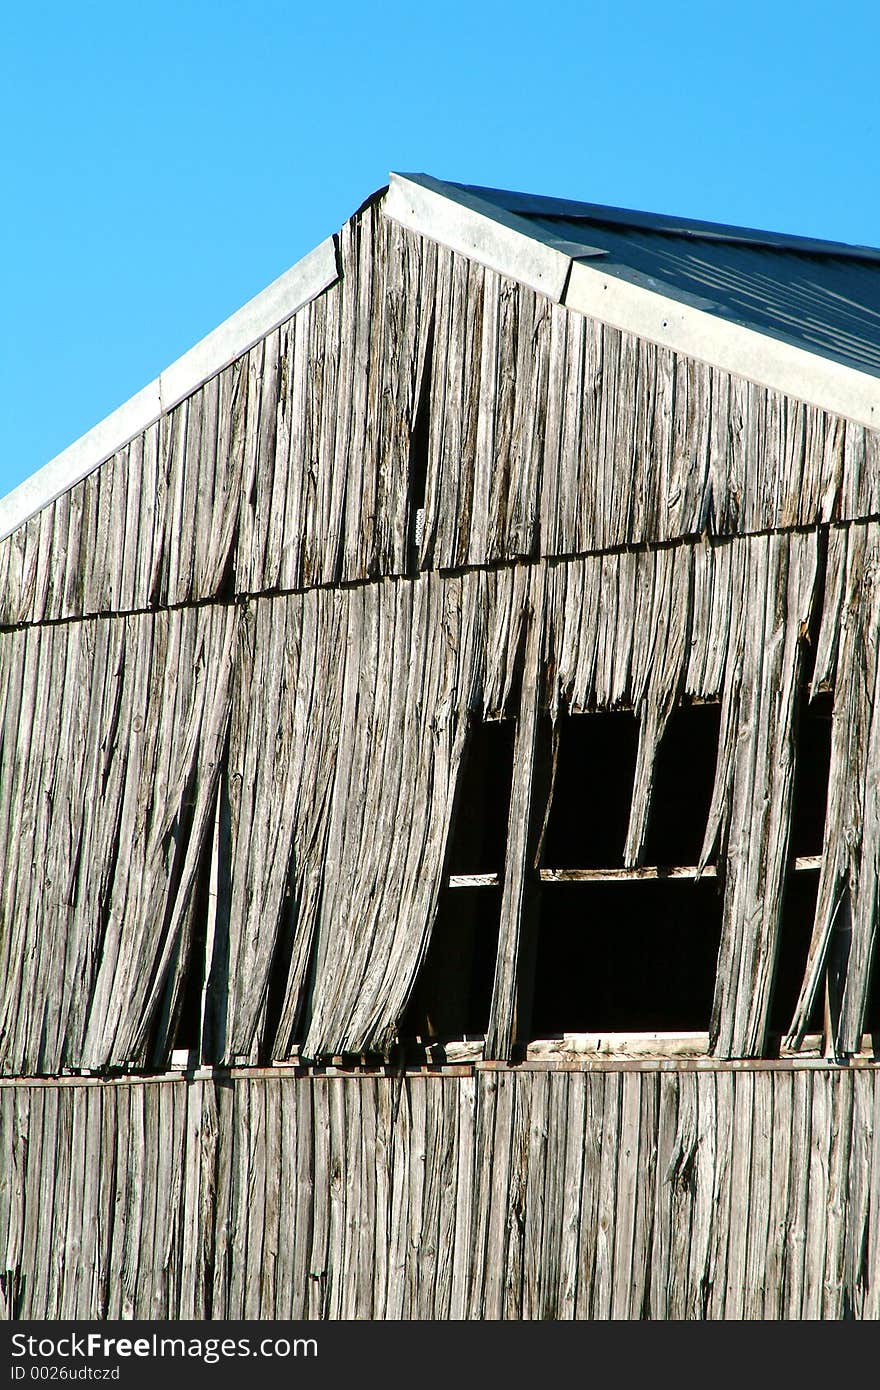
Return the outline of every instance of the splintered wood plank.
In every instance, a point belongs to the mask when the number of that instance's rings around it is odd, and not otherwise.
[[[652,634],[649,643],[643,638],[634,652],[632,693],[639,719],[639,738],[630,815],[623,860],[627,867],[634,867],[642,856],[653,792],[653,773],[660,742],[681,687],[686,664],[690,621],[691,597],[690,548],[659,550],[655,555],[651,621],[646,631]]]
[[[669,1185],[670,1217],[670,1250],[667,1318],[681,1320],[687,1316],[689,1297],[687,1282],[695,1196],[694,1172],[697,1161],[698,1135],[698,1077],[693,1073],[684,1072],[679,1078],[678,1109],[675,1134],[670,1159],[662,1176]]]
[[[281,1197],[279,1179],[282,1160],[281,1143],[281,1088],[283,1083],[277,1078],[267,1078],[259,1084],[264,1093],[265,1113],[264,1162],[265,1170],[263,1233],[260,1255],[259,1274],[259,1295],[260,1317],[269,1319],[277,1317],[279,1252],[282,1236],[280,1225],[280,1203]]]
[[[412,1262],[410,1284],[410,1306],[415,1314],[424,1309],[433,1311],[437,1258],[436,1232],[439,1221],[439,1169],[444,1142],[441,1085],[440,1078],[425,1076],[414,1081],[414,1134],[415,1144],[413,1175],[419,1180],[413,1191],[413,1211],[417,1213],[418,1235],[415,1239],[415,1258]]]
[[[585,1089],[582,1181],[580,1198],[581,1220],[578,1254],[578,1270],[575,1317],[580,1320],[590,1317],[593,1298],[593,1288],[596,1276],[600,1217],[603,1213],[600,1207],[600,1189],[604,1136],[604,1111],[606,1075],[598,1071],[585,1074]]]
[[[616,1201],[618,1170],[621,1159],[618,1141],[620,1129],[622,1078],[618,1073],[612,1073],[605,1076],[601,1125],[600,1155],[598,1169],[595,1247],[590,1316],[595,1319],[606,1319],[610,1318],[614,1289],[614,1246],[617,1215]]]
[[[364,1302],[369,1300],[369,1290],[361,1285],[359,1252],[363,1219],[363,1191],[365,1175],[361,1160],[362,1147],[361,1086],[356,1082],[341,1080],[334,1083],[344,1108],[344,1136],[340,1136],[340,1153],[343,1163],[343,1179],[340,1185],[345,1204],[341,1207],[342,1225],[339,1240],[341,1260],[340,1267],[350,1272],[350,1277],[339,1281],[339,1316],[349,1321],[362,1315],[361,1309]]]
[[[751,1154],[747,1219],[748,1238],[744,1287],[744,1317],[749,1320],[763,1319],[766,1296],[770,1215],[772,1195],[772,1173],[774,1118],[774,1076],[768,1072],[755,1072],[751,1132]]]
[[[502,1300],[498,1315],[505,1320],[519,1320],[523,1315],[525,1294],[526,1260],[525,1239],[526,1208],[531,1140],[531,1116],[535,1093],[536,1075],[514,1075],[510,1077],[512,1093],[512,1106],[509,1120],[510,1136],[509,1165],[503,1190],[506,1201],[506,1254],[500,1280]],[[492,1243],[489,1255],[498,1247]]]
[[[614,1228],[613,1283],[610,1312],[611,1319],[620,1320],[639,1315],[641,1300],[641,1283],[640,1270],[644,1268],[641,1250],[636,1248],[636,1215],[640,1170],[644,1161],[640,1151],[643,1140],[642,1129],[642,1085],[652,1079],[643,1077],[638,1073],[625,1073],[622,1077],[620,1124],[617,1140],[618,1150],[617,1188],[614,1203]]]
[[[832,1086],[837,1078],[825,1073],[817,1073],[813,1076],[810,1147],[808,1165],[808,1195],[805,1226],[805,1251],[803,1300],[800,1317],[804,1320],[820,1320],[822,1316],[828,1230],[829,1180],[829,1164],[832,1137],[833,1109]]]
[[[873,1166],[873,1143],[876,1130],[880,1129],[880,1117],[874,1111],[874,1089],[876,1076],[869,1071],[856,1071],[852,1078],[852,1108],[850,1142],[848,1148],[847,1200],[844,1209],[844,1240],[842,1288],[843,1312],[844,1317],[863,1318],[869,1316],[871,1281],[878,1278],[876,1261],[872,1264],[868,1255],[873,1241],[876,1250],[876,1234],[871,1229],[870,1195]]]
[[[811,1167],[812,1158],[811,1139],[812,1105],[818,1086],[824,1085],[824,1076],[811,1077],[809,1073],[794,1071],[793,1078],[791,1152],[785,1265],[784,1298],[785,1317],[800,1320],[803,1316],[805,1282],[808,1272],[807,1235],[808,1210],[812,1200]]]
[[[731,1194],[730,1227],[727,1255],[724,1319],[742,1320],[746,1315],[746,1268],[754,1114],[755,1072],[743,1071],[733,1075],[733,1110],[730,1190]]]
[[[186,1099],[184,1153],[184,1172],[181,1205],[180,1297],[176,1315],[186,1318],[204,1317],[207,1305],[205,1281],[211,1255],[216,1146],[216,1113],[213,1084],[198,1081],[187,1087]]]
[[[549,315],[547,357],[547,402],[543,441],[543,453],[541,474],[539,552],[543,555],[557,554],[564,548],[560,531],[560,504],[563,491],[563,476],[568,463],[563,457],[562,446],[563,421],[565,404],[565,383],[567,316],[559,305],[549,305]]]
[[[505,1317],[507,1294],[511,1281],[508,1271],[509,1254],[518,1251],[518,1233],[510,1228],[522,1217],[518,1203],[521,1191],[522,1133],[515,1128],[515,1114],[521,1121],[523,1102],[518,1093],[523,1078],[514,1073],[501,1072],[481,1082],[480,1092],[482,1125],[478,1126],[479,1167],[476,1208],[481,1218],[476,1234],[471,1309],[469,1316],[474,1319],[499,1320]]]
[[[276,1318],[296,1320],[306,1318],[309,1293],[309,1277],[315,1180],[312,1156],[312,1083],[306,1078],[283,1082],[280,1093],[281,1117],[281,1161],[278,1175],[279,1191],[279,1237]]]
[[[455,1088],[456,1109],[455,1186],[451,1195],[453,1228],[451,1234],[451,1273],[448,1315],[453,1320],[463,1320],[467,1317],[470,1262],[473,1254],[472,1243],[475,1224],[473,1205],[475,1184],[477,1080],[474,1076],[463,1078]]]
[[[365,1079],[359,1084],[361,1121],[360,1130],[360,1150],[356,1157],[362,1176],[362,1191],[358,1225],[358,1254],[355,1281],[359,1292],[356,1307],[356,1316],[361,1319],[375,1319],[380,1287],[384,1298],[384,1282],[381,1269],[384,1253],[379,1253],[378,1244],[384,1235],[384,1188],[382,1212],[378,1210],[377,1197],[379,1184],[378,1177],[377,1151],[380,1140],[377,1094],[379,1082],[374,1078]]]
[[[650,1316],[654,1321],[668,1318],[673,1234],[672,1229],[672,1196],[670,1174],[674,1163],[675,1141],[678,1117],[679,1076],[671,1072],[662,1072],[659,1077],[656,1153],[656,1179],[650,1255]]]
[[[582,1195],[585,1152],[587,1084],[584,1074],[570,1073],[565,1088],[566,1109],[564,1117],[564,1153],[562,1157],[562,1180],[560,1184],[558,1282],[555,1316],[559,1319],[572,1320],[576,1315],[579,1272],[579,1247],[582,1225]],[[548,1183],[560,1180],[548,1170]],[[561,1100],[559,1096],[560,1124],[562,1128]]]
[[[784,1317],[784,1287],[786,1271],[786,1247],[789,1213],[794,1086],[792,1074],[783,1072],[771,1075],[772,1093],[772,1131],[769,1138],[769,1151],[770,1187],[767,1218],[767,1246],[763,1272],[763,1310],[761,1315],[764,1320],[778,1320]]]
[[[410,1081],[402,1077],[394,1081],[393,1116],[393,1143],[390,1194],[390,1238],[388,1250],[387,1289],[385,1316],[387,1320],[398,1320],[407,1317],[406,1300],[410,1254],[410,1167],[412,1152],[412,1110]]]
[[[571,1196],[571,1175],[566,1173],[569,1145],[568,1125],[570,1076],[566,1073],[556,1074],[548,1073],[546,1158],[544,1163],[543,1226],[539,1259],[540,1276],[539,1289],[539,1315],[544,1320],[554,1320],[566,1315],[561,1310],[563,1287],[562,1261],[565,1238],[566,1198]],[[576,1271],[576,1254],[572,1262]]]
[[[848,1166],[854,1138],[853,1129],[853,1085],[855,1077],[853,1073],[837,1072],[831,1075],[831,1129],[828,1164],[828,1199],[826,1211],[826,1234],[821,1313],[823,1320],[839,1320],[853,1315],[851,1296],[845,1288],[846,1231],[855,1214],[849,1208]]]
[[[232,1084],[216,1087],[217,1124],[216,1180],[213,1194],[211,1283],[208,1295],[213,1318],[225,1318],[229,1316],[229,1301],[234,1223],[233,1201],[234,1197],[233,1175],[235,1088]]]
[[[502,899],[498,951],[486,1043],[486,1057],[509,1058],[517,1029],[516,1009],[519,959],[521,947],[521,921],[528,869],[527,863],[538,715],[541,695],[539,671],[544,605],[543,583],[539,581],[532,600],[533,605],[526,630],[520,709],[514,741],[512,785],[508,827],[504,885]]]
[[[716,1210],[714,1205],[718,1126],[716,1079],[710,1072],[697,1077],[697,1130],[693,1174],[694,1195],[688,1278],[688,1317],[695,1320],[707,1319],[711,1284],[710,1271],[713,1229],[716,1218]]]
[[[713,1051],[720,1056],[759,1055],[763,1047],[778,940],[783,878],[786,866],[794,767],[794,730],[803,648],[803,635],[808,629],[816,571],[816,537],[795,535],[756,542],[756,564],[747,593],[751,610],[742,671],[733,673],[734,693],[722,715],[723,726],[737,706],[738,735],[733,756],[723,927],[712,1022]],[[730,749],[729,729],[724,743]]]
[[[64,1097],[70,1116],[68,1133],[70,1185],[62,1210],[66,1216],[66,1229],[56,1245],[58,1292],[55,1305],[59,1317],[72,1318],[77,1316],[79,1299],[91,1293],[93,1261],[94,1257],[91,1240],[92,1218],[98,1186],[93,1176],[100,1171],[100,1161],[91,1169],[86,1169],[86,1150],[88,1127],[88,1089],[70,1088]]]
[[[864,1250],[864,1266],[866,1282],[864,1312],[865,1319],[876,1320],[880,1319],[880,1231],[880,1073],[875,1072],[873,1076],[873,1128],[871,1158],[871,1187],[869,1200],[868,1235]]]
[[[555,1202],[555,1186],[548,1193],[546,1181],[547,1170],[551,1160],[556,1158],[555,1145],[551,1149],[551,1084],[555,1078],[546,1073],[536,1073],[530,1079],[529,1133],[524,1160],[522,1203],[522,1298],[519,1317],[541,1319],[544,1315],[543,1295],[552,1278],[553,1264],[548,1267],[543,1262],[543,1235],[547,1225],[553,1230],[553,1213]],[[553,1249],[558,1248],[558,1235],[554,1230]]]

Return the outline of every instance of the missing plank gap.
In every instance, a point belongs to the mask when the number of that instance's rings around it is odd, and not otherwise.
[[[542,862],[546,868],[602,868],[623,865],[623,852],[627,832],[638,741],[638,725],[632,710],[559,716],[557,724],[558,747],[551,803],[544,836]]]
[[[514,721],[479,721],[471,723],[459,775],[449,839],[446,869],[429,947],[400,1030],[401,1037],[448,1038],[487,1029],[498,939],[513,761]]]
[[[432,319],[428,332],[418,392],[418,400],[410,443],[408,489],[408,550],[407,569],[411,577],[417,577],[420,570],[420,559],[424,535],[425,505],[429,459],[431,383],[433,364],[434,324]]]
[[[660,743],[654,770],[653,791],[643,858],[645,864],[664,866],[692,865],[698,862],[707,822],[712,794],[720,730],[720,703],[708,702],[700,704],[683,704],[673,709]]]

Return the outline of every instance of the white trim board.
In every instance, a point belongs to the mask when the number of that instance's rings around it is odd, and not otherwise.
[[[383,210],[387,217],[543,294],[566,307],[643,338],[871,428],[880,428],[880,379],[830,359],[631,282],[604,270],[600,253],[585,247],[575,257],[570,243],[556,242],[538,232],[527,219],[503,210],[472,193],[424,176],[392,175]]]
[[[336,239],[330,236],[163,371],[161,375],[0,500],[0,541],[99,467],[108,458],[189,395],[339,279]]]

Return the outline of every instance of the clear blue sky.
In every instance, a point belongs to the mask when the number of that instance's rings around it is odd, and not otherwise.
[[[0,339],[0,494],[6,492],[157,375],[160,370],[332,231],[395,170],[880,245],[880,5],[863,0],[832,6],[810,0],[744,0],[728,5],[627,0],[610,3],[399,3],[304,6],[293,0],[153,0],[149,4],[33,3],[6,7],[0,30],[3,333]]]

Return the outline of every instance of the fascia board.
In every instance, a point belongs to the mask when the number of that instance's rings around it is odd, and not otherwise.
[[[99,467],[106,460],[172,408],[339,279],[338,259],[335,238],[330,236],[163,371],[161,375],[0,500],[0,541]]]

